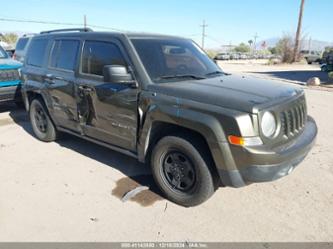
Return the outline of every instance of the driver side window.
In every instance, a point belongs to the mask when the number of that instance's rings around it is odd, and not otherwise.
[[[86,41],[83,48],[82,59],[81,72],[85,74],[97,75],[98,76],[103,76],[103,67],[106,65],[120,65],[127,66],[124,57],[123,57],[119,48],[116,44],[110,42],[96,41]]]

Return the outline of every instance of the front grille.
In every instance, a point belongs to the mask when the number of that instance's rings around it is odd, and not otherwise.
[[[19,74],[18,70],[0,70],[0,82],[4,82],[13,81],[19,80]]]
[[[281,129],[284,136],[288,138],[294,136],[304,129],[307,117],[306,103],[303,101],[296,104],[291,108],[287,110],[285,110],[280,113]]]

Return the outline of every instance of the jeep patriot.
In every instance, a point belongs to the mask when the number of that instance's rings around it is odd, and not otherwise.
[[[219,186],[241,187],[256,182],[263,182],[275,180],[291,173],[304,158],[313,146],[317,133],[316,123],[307,113],[307,107],[303,90],[289,85],[253,78],[226,74],[215,64],[197,44],[190,40],[178,37],[148,34],[95,32],[89,29],[71,29],[47,31],[33,37],[27,53],[22,71],[22,93],[35,136],[42,141],[49,142],[56,140],[61,132],[69,133],[110,148],[150,164],[155,181],[167,199],[184,206],[195,206],[207,200]]]

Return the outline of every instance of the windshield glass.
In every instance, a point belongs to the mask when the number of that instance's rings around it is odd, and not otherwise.
[[[186,80],[191,79],[200,80],[209,77],[214,77],[222,73],[220,68],[192,41],[183,39],[174,39],[170,40],[162,39],[131,39],[132,42],[147,72],[152,80],[157,83]]]
[[[0,46],[0,57],[1,59],[9,57],[8,56],[8,55],[4,49]]]

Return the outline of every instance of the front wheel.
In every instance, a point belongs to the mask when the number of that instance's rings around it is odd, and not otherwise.
[[[49,115],[43,102],[42,101],[38,99],[34,99],[31,103],[29,112],[30,120],[35,136],[40,140],[46,142],[50,142],[56,140],[57,136],[57,132],[55,127],[49,116]]]
[[[211,197],[215,190],[215,177],[209,167],[211,163],[206,148],[195,141],[188,140],[177,136],[168,136],[161,139],[152,151],[151,165],[154,178],[161,190],[168,199],[176,203],[187,207],[199,205]]]

